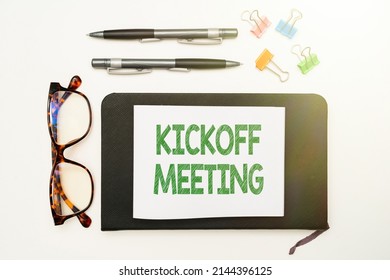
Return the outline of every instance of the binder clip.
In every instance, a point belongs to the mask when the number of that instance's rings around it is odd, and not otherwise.
[[[302,73],[303,74],[305,74],[312,70],[314,67],[320,63],[316,54],[311,54],[311,48],[307,47],[302,50],[300,45],[294,45],[291,50],[291,52],[297,56],[300,62],[297,66],[298,66]],[[306,51],[307,55],[304,55]],[[302,58],[300,57],[304,57],[304,61]],[[296,50],[299,49],[298,51]]]
[[[294,26],[296,22],[297,21],[303,17],[301,12],[296,9],[292,9],[291,12],[290,18],[286,21],[280,20],[276,28],[276,30],[282,34],[282,35],[286,36],[291,39],[295,34],[297,32],[297,28],[294,27]]]
[[[280,81],[283,82],[287,81],[289,77],[289,72],[284,71],[276,64],[272,61],[273,56],[274,55],[267,50],[269,49],[264,49],[264,50],[256,60],[256,66],[259,70],[264,71],[262,70],[267,69],[269,70],[279,77]]]
[[[248,22],[251,26],[252,27],[250,31],[253,34],[258,38],[260,38],[271,24],[267,17],[264,16],[260,17],[259,14],[258,10],[255,10],[251,12],[247,10],[241,14],[241,20],[244,21]]]

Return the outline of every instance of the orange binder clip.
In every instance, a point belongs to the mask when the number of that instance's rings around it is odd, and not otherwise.
[[[287,81],[289,77],[289,72],[285,71],[284,71],[276,64],[272,61],[273,55],[268,49],[264,49],[264,50],[256,60],[256,66],[259,70],[264,71],[262,70],[267,69],[272,72],[279,77],[280,81],[283,82]]]
[[[241,14],[241,20],[248,22],[251,26],[252,27],[250,31],[254,35],[258,38],[260,38],[271,24],[267,17],[263,16],[259,16],[259,14],[258,10],[255,10],[251,12],[247,10]]]

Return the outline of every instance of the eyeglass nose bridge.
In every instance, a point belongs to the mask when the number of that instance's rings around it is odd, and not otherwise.
[[[79,141],[74,141],[64,145],[60,145],[53,143],[52,146],[52,162],[53,166],[64,162],[71,162],[70,160],[66,158],[64,154],[66,149],[71,146],[77,143]]]
[[[54,150],[52,151],[53,157],[53,164],[57,164],[66,161],[66,159],[64,155],[64,150],[66,149],[65,145],[59,145],[55,144],[52,149]]]

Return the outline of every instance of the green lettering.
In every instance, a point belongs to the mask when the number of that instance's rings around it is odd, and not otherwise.
[[[173,155],[184,155],[184,151],[185,152],[183,148],[181,148],[181,132],[184,131],[185,127],[184,125],[180,124],[174,124],[171,129],[176,131],[176,148],[173,149]]]
[[[172,185],[172,194],[177,194],[176,185],[175,171],[174,164],[170,164],[167,176],[165,181],[163,174],[160,164],[156,164],[155,172],[154,193],[154,194],[158,194],[158,191],[159,183],[161,183],[163,193],[167,193],[170,185]]]
[[[191,164],[191,194],[203,194],[204,192],[205,191],[201,188],[196,188],[196,183],[198,183],[202,182],[202,176],[196,176],[196,171],[199,170],[203,170],[203,165],[201,164]]]
[[[218,170],[221,170],[221,185],[219,189],[218,187],[217,193],[220,194],[229,194],[230,192],[228,188],[226,188],[226,171],[229,170],[229,165],[227,164],[218,164]]]
[[[248,169],[247,164],[243,164],[243,177],[241,177],[235,165],[230,165],[230,185],[231,193],[234,193],[235,180],[235,178],[238,183],[243,193],[247,193],[248,190],[247,185],[247,175]]]
[[[186,132],[186,137],[185,141],[186,145],[186,148],[190,155],[195,155],[199,153],[199,148],[197,148],[193,149],[190,145],[190,135],[192,131],[198,132],[200,130],[199,127],[199,126],[193,124],[189,126]]]
[[[182,172],[184,171],[182,170],[190,170],[190,165],[188,164],[178,164],[178,182],[177,186],[178,190],[178,194],[190,194],[190,188],[183,188],[183,183],[188,183],[189,181],[188,176],[183,176]]]
[[[253,132],[256,131],[261,131],[261,125],[249,125],[249,134],[248,138],[249,150],[249,155],[253,155],[253,145],[256,143],[260,143],[260,138],[253,135]]]
[[[249,183],[249,187],[252,193],[257,195],[261,193],[263,189],[264,178],[262,177],[258,177],[258,175],[255,179],[258,184],[258,187],[256,188],[253,183],[253,176],[255,171],[260,171],[263,169],[261,165],[259,164],[254,164],[251,168],[249,172],[249,176],[250,178]]]
[[[246,131],[247,129],[247,125],[235,125],[235,154],[238,155],[240,154],[239,149],[240,142],[241,143],[245,143],[245,137],[241,137],[240,135],[240,131]]]
[[[221,125],[218,129],[216,135],[216,145],[218,150],[221,155],[229,155],[232,150],[234,143],[233,137],[233,132],[231,128],[227,125]],[[229,137],[229,143],[226,149],[224,149],[221,145],[220,140],[222,132],[227,132]]]
[[[208,147],[208,148],[212,155],[213,154],[215,153],[215,149],[211,144],[209,140],[210,137],[215,130],[215,128],[213,124],[210,129],[206,132],[205,131],[205,125],[201,125],[201,154],[204,155],[206,146]]]
[[[216,169],[216,165],[214,164],[205,164],[204,167],[204,169],[208,171],[208,194],[212,194],[213,192],[213,171],[217,170]]]
[[[161,133],[161,125],[157,125],[156,128],[156,149],[157,155],[161,155],[161,145],[169,156],[170,152],[171,154],[171,150],[168,145],[165,141],[165,138],[170,131],[171,129],[169,125],[166,128],[162,134]]]

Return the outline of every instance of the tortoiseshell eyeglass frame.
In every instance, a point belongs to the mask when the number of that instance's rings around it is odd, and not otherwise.
[[[89,100],[83,93],[76,91],[81,84],[81,80],[79,76],[74,76],[70,82],[68,88],[64,88],[58,83],[54,82],[50,84],[47,106],[47,116],[49,132],[51,140],[52,160],[52,170],[51,172],[49,189],[51,210],[55,225],[61,225],[68,219],[76,216],[84,227],[89,227],[92,221],[90,217],[85,212],[90,206],[93,200],[94,186],[92,176],[89,170],[81,164],[65,158],[64,153],[65,149],[76,144],[86,137],[91,128],[92,120],[92,112]],[[80,137],[62,145],[57,144],[55,139],[57,139],[57,125],[52,123],[52,119],[57,122],[58,113],[62,105],[71,94],[77,94],[85,99],[88,106],[89,114],[89,123],[87,131],[82,135]],[[91,197],[87,206],[83,209],[78,209],[66,196],[66,195],[62,189],[60,179],[60,172],[56,172],[58,163],[66,163],[78,166],[84,169],[89,175],[91,182]],[[61,215],[61,200],[63,200],[73,213],[71,214]],[[55,93],[60,91],[64,92],[61,98],[55,97]]]

